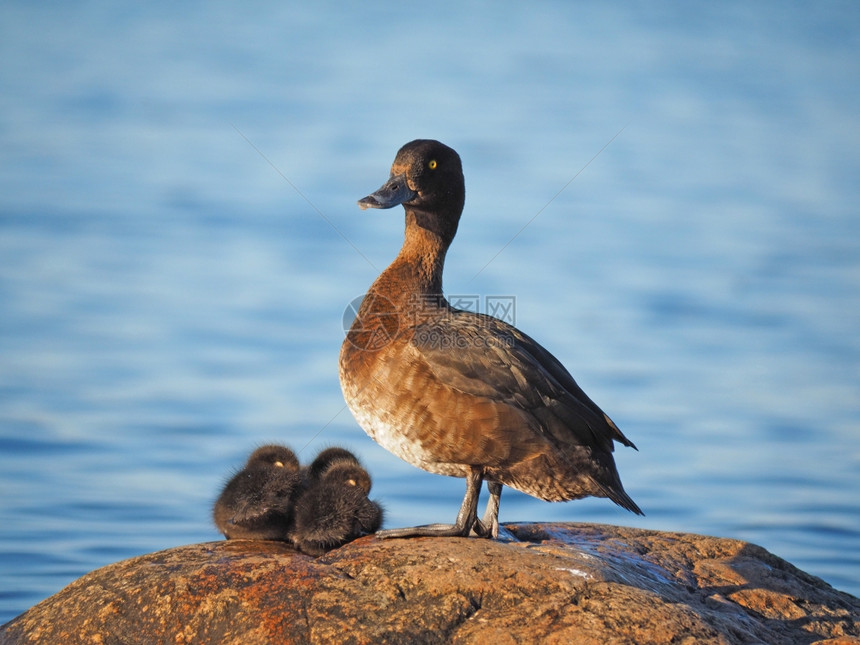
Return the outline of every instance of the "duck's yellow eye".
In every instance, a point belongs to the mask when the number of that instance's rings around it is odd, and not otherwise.
[[[428,167],[432,170],[436,168],[437,167],[437,163],[436,160],[432,160],[428,163]]]

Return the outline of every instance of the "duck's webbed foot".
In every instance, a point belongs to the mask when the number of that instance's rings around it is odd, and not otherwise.
[[[384,530],[378,531],[375,535],[380,538],[431,537],[468,537],[477,526],[482,524],[477,520],[477,506],[481,485],[483,480],[480,468],[473,467],[466,479],[466,493],[455,524],[433,524]],[[482,537],[489,537],[489,534],[484,534],[476,530],[476,534]],[[496,516],[498,511],[498,495],[496,497]],[[488,504],[488,509],[493,500],[491,487],[491,498]],[[498,531],[498,524],[496,520],[496,535]]]
[[[391,538],[424,537],[464,537],[468,536],[472,528],[471,526],[459,526],[456,524],[430,524],[411,527],[407,527],[381,530],[376,532],[377,537],[386,539]]]

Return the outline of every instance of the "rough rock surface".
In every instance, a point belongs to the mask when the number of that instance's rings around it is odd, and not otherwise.
[[[515,524],[504,527],[517,539],[509,541],[453,538],[420,538],[384,541],[368,536],[315,559],[276,542],[224,541],[179,547],[119,562],[86,575],[0,628],[0,643],[208,643],[248,645],[270,643],[608,643],[860,643],[860,600],[837,590],[757,546],[736,540],[599,525],[573,524]]]

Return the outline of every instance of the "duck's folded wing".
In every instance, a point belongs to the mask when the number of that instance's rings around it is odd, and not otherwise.
[[[424,322],[413,328],[411,348],[440,382],[465,394],[506,404],[532,414],[543,432],[561,442],[578,444],[613,451],[613,439],[629,446],[633,445],[598,406],[584,393],[561,363],[535,341],[515,328],[495,318],[456,310],[442,318]]]

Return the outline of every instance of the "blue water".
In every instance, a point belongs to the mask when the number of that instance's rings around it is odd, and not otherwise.
[[[501,521],[577,520],[712,534],[754,541],[847,592],[860,594],[860,75],[860,5],[853,3],[493,3],[457,1],[427,4],[255,3],[1,3],[0,15],[0,621],[7,620],[93,568],[139,554],[219,537],[209,521],[209,507],[225,477],[260,442],[285,441],[309,460],[323,446],[340,443],[360,454],[374,476],[374,494],[386,507],[389,526],[454,519],[464,482],[422,473],[389,455],[364,435],[345,408],[336,376],[343,312],[395,255],[403,236],[401,211],[360,212],[354,202],[383,183],[397,147],[414,137],[438,137],[462,153],[467,181],[467,208],[445,270],[448,294],[515,298],[517,325],[556,354],[640,448],[616,453],[625,486],[648,516],[634,517],[603,499],[553,505],[506,491]]]

